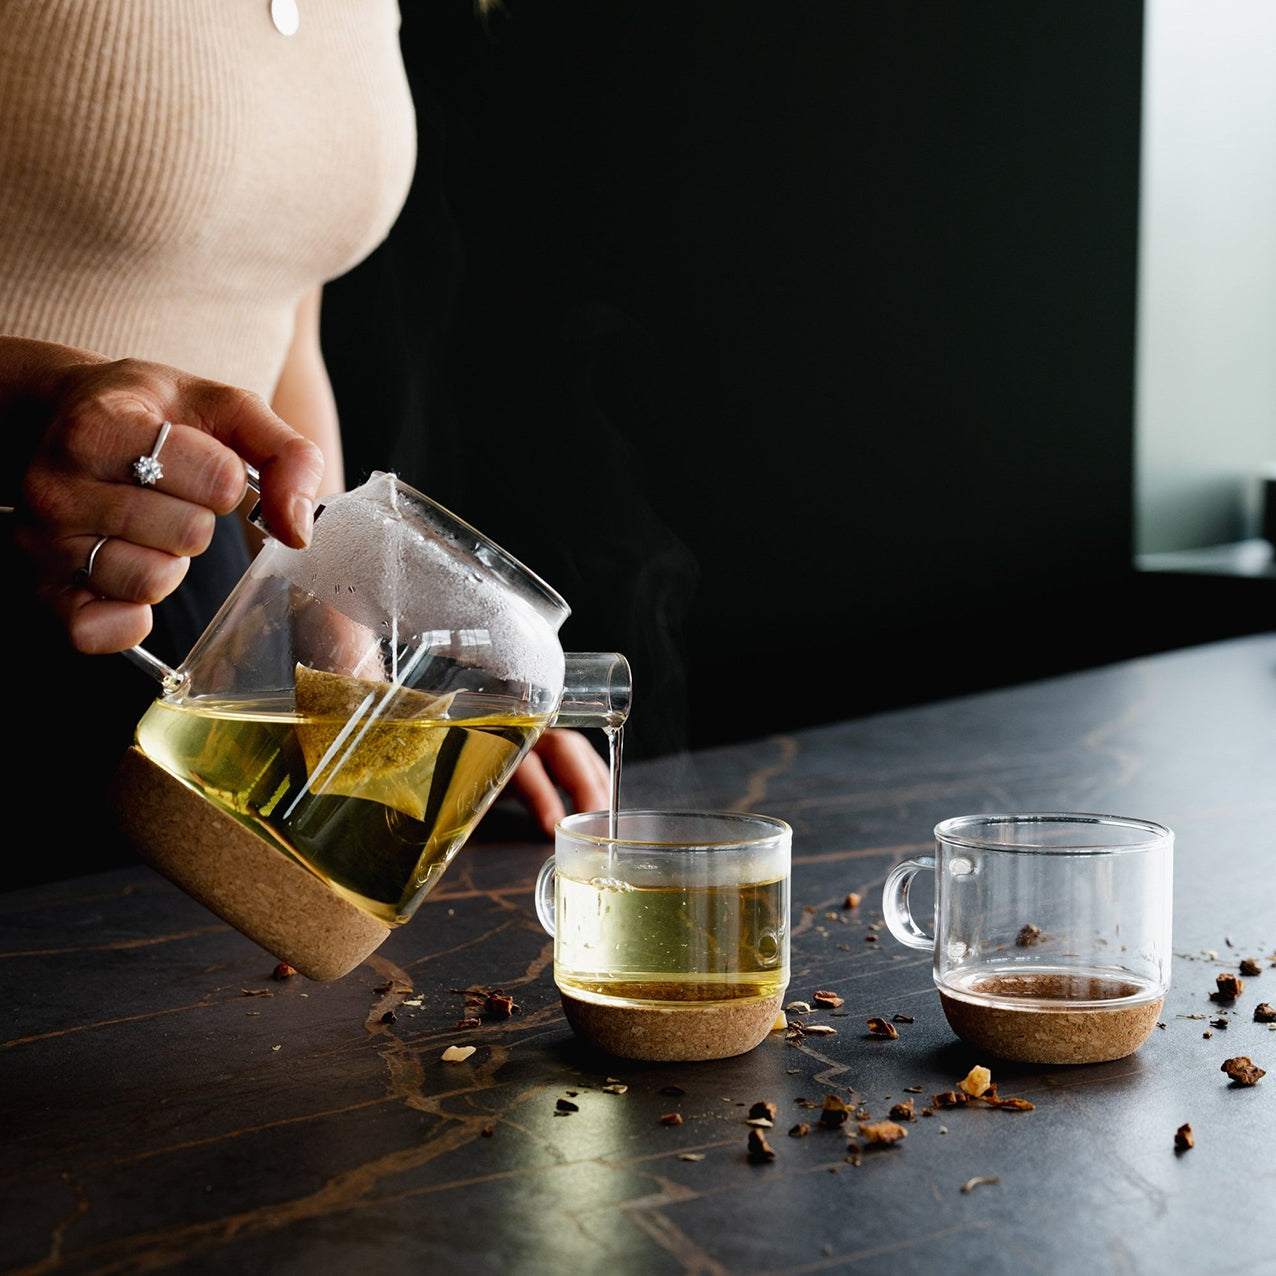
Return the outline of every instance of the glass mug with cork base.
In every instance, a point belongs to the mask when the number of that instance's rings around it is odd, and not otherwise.
[[[892,869],[883,887],[883,914],[893,937],[909,947],[934,951],[933,976],[949,1026],[969,1043],[1005,1059],[1042,1064],[1092,1063],[1124,1057],[1138,1049],[1154,1031],[1170,981],[1173,832],[1152,821],[1087,813],[975,814],[944,820],[935,827],[936,853],[907,860]],[[924,872],[935,874],[934,929],[928,930],[915,919],[909,898],[915,877]]]
[[[739,1055],[759,1045],[775,1024],[789,979],[789,939],[791,827],[779,819],[737,812],[621,810],[613,818],[605,811],[569,815],[557,826],[554,856],[541,869],[536,888],[537,915],[554,940],[554,973],[568,1020],[576,1034],[617,1057],[657,1061],[707,1060]]]

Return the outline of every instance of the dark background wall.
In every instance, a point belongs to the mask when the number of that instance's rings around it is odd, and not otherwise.
[[[1237,624],[1133,575],[1131,498],[1142,6],[1129,0],[946,0],[942,3],[842,0],[512,0],[481,21],[468,0],[409,0],[402,37],[420,117],[420,169],[406,212],[384,248],[328,291],[324,333],[346,428],[351,481],[373,468],[393,468],[525,560],[573,603],[564,646],[625,650],[636,672],[629,746],[638,755],[774,731],[1046,674],[1212,636]]]

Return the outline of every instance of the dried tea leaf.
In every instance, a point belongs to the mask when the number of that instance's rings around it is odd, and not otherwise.
[[[1040,927],[1031,923],[1025,923],[1018,932],[1015,939],[1016,946],[1023,947],[1032,947],[1044,942],[1046,937]]]
[[[680,1161],[693,1162],[699,1162],[705,1159],[706,1154],[702,1153],[695,1153],[685,1152],[680,1154],[678,1158]]]
[[[777,1105],[770,1101],[757,1101],[751,1105],[748,1114],[749,1119],[765,1119],[773,1123],[777,1113]]]
[[[830,990],[819,990],[812,995],[812,1002],[816,1005],[827,1008],[835,1008],[843,1005],[845,1000]]]
[[[854,892],[849,892],[845,898],[843,905],[844,909],[853,909],[858,907],[862,901],[861,894]]]
[[[917,1119],[914,1100],[910,1098],[904,1101],[894,1104],[888,1112],[892,1120],[913,1122]]]
[[[768,1163],[775,1159],[776,1153],[760,1130],[754,1129],[749,1131],[748,1142],[748,1159],[754,1163]]]
[[[627,1084],[616,1082],[611,1082],[601,1086],[602,1092],[612,1094],[620,1095],[626,1093],[628,1088]]]
[[[313,793],[364,798],[418,819],[425,817],[424,800],[429,793],[435,762],[446,734],[438,726],[445,721],[455,693],[439,696],[348,676],[320,671],[298,663],[295,669],[295,698],[300,721],[295,726]]]
[[[809,1014],[811,1010],[811,1006],[807,1003],[803,1001],[792,1001],[784,1009],[790,1013]]]
[[[885,1120],[875,1122],[862,1122],[858,1126],[861,1137],[870,1143],[888,1145],[897,1143],[907,1136],[907,1131],[895,1121]]]
[[[1235,1000],[1240,994],[1244,987],[1244,982],[1238,975],[1226,972],[1216,976],[1217,991],[1211,994],[1211,999],[1220,1002],[1230,1002]]]
[[[1244,976],[1253,977],[1261,975],[1262,971],[1261,965],[1257,959],[1253,958],[1243,958],[1239,964],[1239,973]]]
[[[789,1137],[798,1138],[804,1137],[808,1135],[811,1127],[808,1123],[800,1122],[791,1127],[788,1132]]]
[[[1174,1145],[1176,1149],[1182,1151],[1194,1147],[1195,1141],[1193,1132],[1190,1123],[1186,1123],[1177,1128],[1174,1138]]]
[[[1255,1007],[1253,1018],[1255,1022],[1262,1022],[1269,1023],[1276,1022],[1276,1009],[1268,1003],[1264,1002]]]
[[[451,1046],[444,1050],[440,1059],[445,1062],[460,1062],[469,1058],[477,1049],[473,1046]]]
[[[680,1113],[674,1112],[663,1114],[660,1118],[660,1124],[668,1126],[677,1126],[683,1124],[683,1119]]]
[[[1248,1056],[1239,1056],[1227,1059],[1221,1066],[1220,1070],[1227,1074],[1234,1083],[1243,1086],[1251,1086],[1257,1083],[1265,1074],[1265,1070],[1254,1064]]]
[[[899,1035],[897,1030],[891,1022],[880,1016],[875,1016],[867,1019],[867,1025],[872,1036],[884,1039],[897,1039]]]
[[[845,1123],[849,1118],[850,1110],[846,1103],[838,1096],[834,1094],[828,1094],[823,1097],[820,1125],[829,1128],[835,1128]]]

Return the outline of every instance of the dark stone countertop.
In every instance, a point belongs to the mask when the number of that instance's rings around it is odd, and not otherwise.
[[[143,867],[0,895],[0,1268],[4,1273],[360,1273],[814,1273],[869,1268],[896,1273],[1276,1272],[1269,1208],[1276,1197],[1276,1030],[1252,1020],[1253,1005],[1276,996],[1276,636],[1178,651],[1067,677],[628,768],[625,805],[697,805],[759,810],[789,820],[795,835],[792,1000],[832,989],[845,1003],[820,1017],[837,1032],[792,1043],[776,1033],[749,1055],[718,1063],[641,1065],[591,1055],[566,1028],[552,980],[551,944],[537,924],[530,895],[545,843],[472,843],[414,919],[358,970],[332,985],[270,978],[275,961]],[[893,862],[931,846],[931,827],[944,816],[993,809],[1102,811],[1161,820],[1177,832],[1174,980],[1161,1027],[1134,1057],[1106,1065],[1042,1069],[981,1058],[950,1034],[924,957],[877,930],[882,880]],[[893,1102],[949,1089],[976,1063],[989,1065],[1002,1095],[1029,1098],[1033,1111],[943,1110],[909,1125],[905,1141],[848,1159],[846,1134],[818,1129],[812,1104],[833,1092],[883,1118]],[[1263,963],[1220,1029],[1209,1029],[1215,976],[1250,955]],[[502,987],[521,1013],[458,1031],[466,986]],[[746,1159],[747,1107],[759,1099],[777,1104],[771,1164]],[[1244,1053],[1271,1074],[1250,1089],[1230,1085],[1219,1065]],[[896,1041],[869,1038],[867,1017],[908,1015]],[[1176,1154],[1174,1132],[1190,1121],[1197,1146]],[[464,1064],[440,1061],[453,1043],[478,1047]],[[9,835],[14,848],[59,835],[42,829]]]

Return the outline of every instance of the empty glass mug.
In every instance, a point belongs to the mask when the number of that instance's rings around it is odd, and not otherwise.
[[[1087,813],[976,814],[944,820],[934,828],[936,852],[894,866],[883,885],[883,910],[890,932],[904,945],[933,952],[933,975],[948,1022],[961,1038],[1003,1058],[1038,1063],[1084,1063],[1123,1057],[1138,1049],[1153,1031],[1170,981],[1173,832],[1148,820]],[[920,873],[934,873],[934,927],[921,925],[912,911],[911,888]]]

